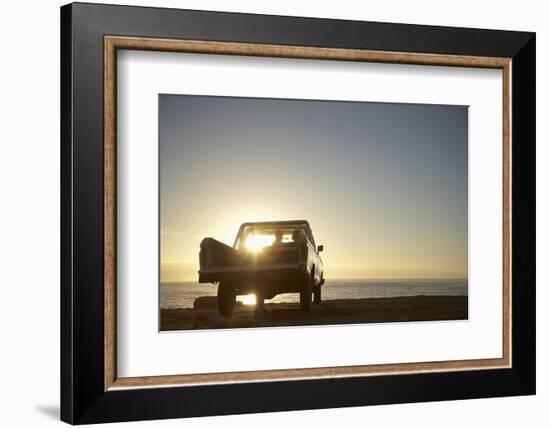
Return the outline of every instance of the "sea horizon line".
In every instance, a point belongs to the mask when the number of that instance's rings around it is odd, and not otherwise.
[[[468,281],[468,278],[460,277],[405,277],[395,278],[390,277],[378,278],[366,278],[356,277],[349,278],[343,277],[336,277],[332,278],[328,277],[330,278],[325,278],[326,281],[412,281],[410,280],[419,281]],[[170,281],[158,281],[162,284],[171,284],[195,282],[199,284],[198,280],[172,280]]]

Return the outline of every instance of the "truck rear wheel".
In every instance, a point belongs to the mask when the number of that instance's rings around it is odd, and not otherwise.
[[[264,294],[260,291],[256,291],[255,295],[256,303],[255,310],[257,313],[261,313],[265,311],[264,300]]]
[[[301,309],[305,311],[309,311],[311,307],[313,278],[312,275],[307,275],[303,282],[301,291],[300,292],[300,303]]]
[[[321,304],[321,294],[322,286],[321,288],[322,281],[320,281],[320,283],[316,286],[313,289],[313,302],[316,304]]]
[[[232,284],[220,282],[218,286],[217,298],[218,306],[219,311],[222,316],[229,318],[231,317],[235,306],[236,300],[236,292],[235,288]]]

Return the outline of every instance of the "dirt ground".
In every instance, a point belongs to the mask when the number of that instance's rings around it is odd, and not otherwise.
[[[312,304],[310,311],[302,311],[298,303],[265,303],[265,311],[257,313],[254,305],[237,304],[230,320],[218,314],[216,297],[201,297],[195,304],[195,308],[161,310],[161,331],[173,330],[265,327],[282,326],[394,322],[441,320],[466,320],[468,316],[468,296],[416,296],[407,297],[336,300],[323,301],[320,305]]]

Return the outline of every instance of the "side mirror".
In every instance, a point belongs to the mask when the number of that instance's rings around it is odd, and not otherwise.
[[[324,246],[322,245],[318,245],[317,250],[318,252],[322,252],[324,248]]]

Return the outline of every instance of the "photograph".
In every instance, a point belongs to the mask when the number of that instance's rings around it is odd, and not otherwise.
[[[189,95],[159,94],[159,331],[424,321],[468,320],[468,106]]]

